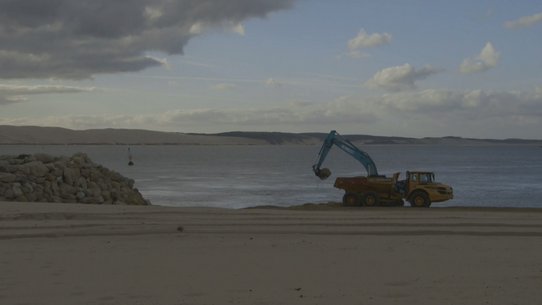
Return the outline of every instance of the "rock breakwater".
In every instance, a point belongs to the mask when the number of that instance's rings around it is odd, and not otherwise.
[[[9,156],[0,156],[0,201],[56,202],[73,203],[106,204],[149,205],[149,201],[145,200],[134,185],[134,180],[127,178],[116,172],[108,169],[91,161],[85,153],[78,153],[70,157],[54,157],[44,154]]]

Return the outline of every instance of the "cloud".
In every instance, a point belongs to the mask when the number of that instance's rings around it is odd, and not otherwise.
[[[386,68],[378,72],[369,80],[365,84],[369,87],[382,89],[392,91],[398,91],[414,89],[416,88],[415,82],[419,80],[424,79],[431,75],[443,71],[430,66],[426,66],[420,69],[417,69],[408,63],[403,65]]]
[[[386,114],[381,120],[400,127],[391,134],[398,134],[402,132],[401,127],[412,135],[431,135],[435,136],[454,135],[468,137],[511,138],[540,138],[539,130],[542,130],[542,96],[534,91],[527,91],[523,92],[511,91],[468,90],[464,91],[441,90],[431,89],[404,93],[388,94],[377,98],[373,101],[378,113]]]
[[[237,85],[229,83],[220,83],[213,86],[212,89],[219,91],[231,90],[236,88],[237,86]]]
[[[62,93],[67,93],[86,92],[96,90],[93,88],[88,88],[67,86],[55,85],[33,85],[35,86],[27,85],[12,85],[0,84],[0,94],[13,95],[24,95],[39,94]]]
[[[167,58],[161,58],[154,56],[148,55],[144,56],[156,62],[165,68],[165,69],[170,70],[171,68],[171,67],[170,63],[169,63]]]
[[[529,27],[542,22],[542,12],[533,15],[520,17],[519,19],[505,22],[504,26],[507,28],[512,29]]]
[[[231,31],[235,33],[236,33],[241,36],[245,36],[245,29],[243,25],[244,24],[238,23],[231,27]]]
[[[36,85],[32,86],[28,85],[20,85],[0,84],[0,105],[23,102],[28,99],[24,97],[28,95],[49,94],[57,94],[72,93],[87,92],[94,91],[96,88],[88,88],[67,86],[55,85]]]
[[[363,29],[361,29],[357,36],[349,40],[347,45],[349,50],[348,55],[354,58],[358,58],[363,56],[362,49],[373,48],[381,45],[390,44],[392,37],[392,35],[388,33],[375,33],[369,34]]]
[[[401,113],[410,113],[422,116],[433,116],[439,118],[443,118],[448,117],[463,123],[473,119],[482,119],[495,118],[504,119],[512,117],[527,117],[536,118],[537,121],[542,124],[542,95],[535,91],[529,92],[473,90],[459,91],[429,89],[405,93],[384,95],[378,99],[377,103],[388,110],[397,111]]]
[[[256,130],[301,131],[313,130],[324,131],[335,128],[344,132],[407,136],[437,136],[454,135],[470,137],[503,137],[540,138],[539,132],[542,128],[542,94],[535,89],[531,91],[443,90],[429,89],[389,93],[372,96],[341,96],[327,103],[293,102],[270,107],[264,106],[247,108],[179,109],[164,112],[137,115],[117,114],[88,115],[82,116],[66,115],[43,118],[26,117],[14,118],[0,118],[0,124],[58,126],[77,129],[98,128],[141,128],[157,130],[192,132],[215,132],[229,130]]]
[[[279,88],[283,86],[285,84],[282,82],[272,78],[268,78],[265,82],[265,85],[268,87],[275,88]]]
[[[28,99],[18,96],[6,96],[0,95],[0,106],[5,105],[23,102],[27,100]]]
[[[248,130],[287,130],[291,127],[298,126],[312,126],[316,128],[331,127],[340,123],[369,124],[376,122],[376,117],[369,113],[363,113],[363,105],[356,101],[351,101],[345,98],[340,98],[329,103],[321,104],[294,102],[279,106],[271,107],[262,107],[229,109],[179,109],[158,113],[136,115],[116,114],[90,115],[73,115],[53,116],[42,118],[0,118],[0,124],[17,125],[39,124],[45,126],[58,126],[76,129],[99,128],[144,128],[156,130],[180,130],[191,131],[195,130],[212,132],[243,129]]]
[[[249,18],[264,17],[271,12],[290,8],[294,0],[142,0],[119,1],[101,0],[28,0],[26,1],[0,1],[0,67],[0,79],[34,78],[82,79],[91,77],[95,74],[138,71],[163,64],[156,58],[146,55],[150,52],[160,52],[171,55],[182,54],[184,47],[191,38],[202,33],[204,27],[222,27],[226,25],[241,35],[245,32],[241,22]]]
[[[217,23],[199,22],[192,24],[188,32],[193,35],[200,35],[206,32],[208,32],[218,27],[223,29],[237,34],[241,36],[245,36],[245,29],[242,23],[239,23],[231,21],[223,21],[225,22]]]
[[[468,58],[464,60],[460,66],[460,72],[467,74],[480,72],[484,72],[492,68],[496,67],[499,59],[500,55],[495,49],[491,42],[487,42],[486,44],[477,57],[473,58]]]

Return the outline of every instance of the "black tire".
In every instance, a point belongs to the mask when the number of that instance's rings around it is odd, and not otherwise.
[[[412,207],[430,207],[431,203],[429,196],[424,192],[420,191],[418,191],[411,195],[411,197],[409,201]]]
[[[353,193],[345,193],[343,197],[343,205],[346,206],[359,206],[360,204],[359,196],[357,194]]]
[[[364,196],[363,205],[367,207],[374,207],[379,205],[379,199],[376,193],[369,193]]]

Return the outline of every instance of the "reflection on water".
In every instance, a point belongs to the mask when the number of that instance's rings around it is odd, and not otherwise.
[[[349,176],[366,174],[361,165],[338,149],[332,150],[324,165],[332,170],[332,176],[323,182],[312,173],[311,166],[320,146],[129,146],[135,166],[129,166],[128,146],[79,146],[75,145],[31,146],[5,145],[0,147],[0,154],[12,154],[41,152],[56,155],[70,155],[76,152],[86,152],[94,161],[134,179],[141,193],[154,204],[177,206],[206,206],[236,208],[269,204],[285,206],[310,202],[319,203],[338,201],[342,198],[342,191],[333,188],[334,177]],[[491,146],[391,145],[370,145],[361,148],[370,154],[377,164],[379,172],[388,175],[400,171],[403,178],[405,170],[430,170],[435,172],[437,180],[454,186],[455,199],[433,206],[494,206],[517,207],[542,207],[542,149],[536,146],[495,145]]]

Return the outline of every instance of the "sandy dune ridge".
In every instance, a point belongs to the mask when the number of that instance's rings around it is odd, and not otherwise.
[[[408,208],[265,209],[233,210],[228,209],[115,206],[63,204],[0,203],[0,283],[0,304],[487,304],[534,304],[542,298],[542,210],[532,209]]]

